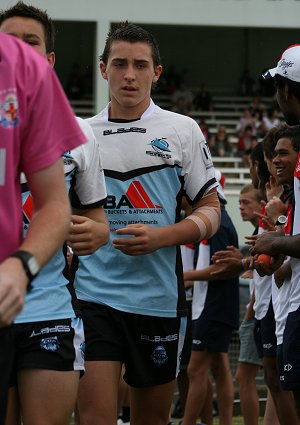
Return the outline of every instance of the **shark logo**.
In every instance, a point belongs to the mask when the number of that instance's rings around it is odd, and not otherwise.
[[[165,138],[154,138],[149,144],[153,149],[153,151],[146,151],[146,155],[154,156],[166,159],[170,159],[171,157],[172,156],[168,153],[172,151],[169,148],[169,144],[166,140]]]
[[[166,138],[162,138],[160,139],[156,138],[150,142],[150,144],[156,152],[171,152],[169,148],[169,145],[165,139]]]
[[[167,362],[168,358],[165,348],[163,346],[159,346],[157,347],[156,347],[151,356],[151,359],[156,366],[161,366],[165,363]]]
[[[56,336],[54,337],[50,337],[41,339],[41,341],[40,345],[41,349],[54,352],[58,350],[59,346],[60,345],[57,337]]]

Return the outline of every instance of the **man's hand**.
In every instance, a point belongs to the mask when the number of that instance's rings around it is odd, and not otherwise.
[[[23,306],[28,280],[28,279],[21,263],[17,258],[7,258],[0,266],[0,328],[10,325],[21,310]]]
[[[222,258],[218,259],[213,263],[215,264],[221,267],[219,268],[221,269],[211,272],[211,276],[215,279],[219,279],[226,280],[237,276],[242,272],[243,268],[242,264],[242,260],[233,256],[232,257],[228,256],[227,258]]]
[[[266,267],[264,263],[258,261],[258,256],[255,256],[254,261],[254,267],[260,276],[268,276],[272,275],[275,271],[281,267],[285,259],[284,255],[278,254],[280,255],[272,256],[270,262],[270,267]]]
[[[144,255],[155,251],[162,246],[161,241],[160,232],[160,228],[156,227],[152,227],[147,225],[141,224],[132,224],[124,228],[116,230],[117,235],[123,236],[127,235],[131,237],[125,237],[117,238],[112,241],[115,248],[119,250],[125,254],[134,256],[139,255]]]
[[[266,183],[265,187],[267,199],[269,201],[275,197],[278,197],[282,194],[283,190],[283,186],[277,184],[275,178],[272,176],[270,176],[269,182]]]
[[[213,264],[214,263],[216,263],[216,261],[221,259],[228,258],[235,258],[240,260],[244,257],[243,256],[239,249],[233,246],[228,246],[226,250],[216,251],[212,257]]]
[[[262,254],[262,253],[267,254],[274,256],[281,254],[280,243],[282,239],[286,236],[280,232],[272,231],[270,232],[265,232],[259,235],[249,236],[245,238],[249,241],[247,243],[254,246],[251,249],[251,255]]]
[[[104,239],[103,227],[105,224],[97,222],[87,217],[78,215],[72,215],[71,219],[72,223],[71,229],[68,238],[67,243],[72,249],[74,253],[78,256],[88,255],[94,253],[102,244],[107,242],[106,235]],[[107,230],[108,233],[108,227]]]

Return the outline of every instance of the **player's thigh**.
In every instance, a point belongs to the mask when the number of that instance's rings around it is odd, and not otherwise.
[[[205,374],[207,373],[211,363],[211,354],[206,351],[196,351],[192,350],[190,360],[188,368],[188,374],[190,378],[194,376]]]
[[[117,412],[118,392],[121,369],[121,362],[113,361],[87,361],[85,364],[85,374],[80,380],[77,403],[77,409],[80,419],[80,424],[91,424],[95,423],[108,425],[117,421]]]
[[[19,405],[18,389],[17,386],[13,386],[9,388],[6,418],[5,425],[21,425],[21,419]]]
[[[22,369],[18,375],[18,382],[20,402],[22,413],[23,425],[68,425],[70,420],[71,415],[75,405],[79,381],[79,371],[61,371],[38,369]]]
[[[130,425],[165,425],[168,421],[176,380],[170,382],[165,384],[143,388],[136,388],[130,387],[131,413]]]

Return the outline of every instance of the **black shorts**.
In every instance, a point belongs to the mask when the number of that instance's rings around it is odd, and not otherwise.
[[[285,328],[283,336],[283,348],[282,346],[283,356],[284,380],[282,383],[282,388],[285,390],[300,390],[300,309],[295,311],[288,314]]]
[[[256,320],[254,331],[254,336],[257,349],[260,358],[267,357],[276,357],[277,353],[277,340],[275,332],[276,326],[274,315],[273,306],[271,301],[267,312],[264,318],[260,320]]]
[[[82,319],[78,318],[72,319],[61,319],[46,321],[18,324],[13,325],[15,344],[15,354],[13,370],[11,378],[11,386],[17,385],[17,374],[19,370],[27,368],[32,368],[61,371],[71,371],[75,370],[84,371],[84,336]]]
[[[5,423],[6,412],[8,391],[10,384],[11,371],[13,362],[14,347],[14,343],[12,326],[0,329],[0,425],[4,425]]]
[[[148,316],[123,312],[104,305],[80,301],[80,305],[85,331],[85,361],[117,361],[125,364],[124,380],[132,387],[146,387],[168,383],[175,379],[178,373],[179,365],[179,358],[182,350],[186,325],[186,318],[171,318]]]
[[[202,320],[201,316],[197,319],[192,321],[192,351],[224,352],[227,353],[229,348],[230,341],[233,329],[232,327],[226,324],[213,320]]]

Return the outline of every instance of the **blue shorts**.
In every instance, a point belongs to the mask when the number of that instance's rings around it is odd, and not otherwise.
[[[258,353],[260,358],[267,357],[276,357],[277,347],[277,340],[275,332],[276,326],[274,315],[273,306],[271,300],[269,308],[264,318],[260,320],[256,320],[254,332],[255,341],[257,348]]]
[[[125,365],[124,379],[127,384],[135,388],[149,387],[163,384],[173,381],[176,377],[179,370],[180,356],[182,351],[186,326],[186,318],[171,318],[141,315],[132,313],[123,312],[101,304],[97,304],[80,300],[80,307],[85,329],[85,361],[119,361]]]
[[[285,328],[283,336],[283,340],[282,349],[283,353],[282,358],[283,358],[284,378],[282,382],[282,388],[286,390],[296,390],[300,389],[300,307],[296,311],[289,313],[287,319]]]
[[[202,320],[201,316],[197,319],[192,321],[192,351],[224,352],[227,353],[229,348],[230,341],[233,329],[232,327],[226,324],[217,321],[211,320],[206,321]]]

